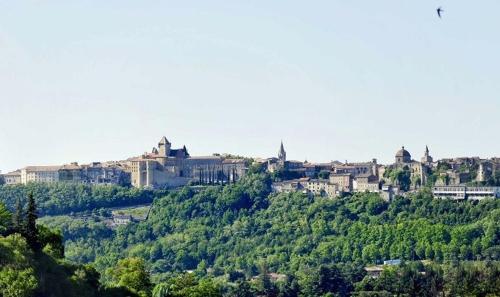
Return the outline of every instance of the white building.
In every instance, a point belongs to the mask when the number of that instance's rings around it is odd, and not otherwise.
[[[29,166],[21,169],[21,183],[25,184],[29,182],[55,182],[59,181],[59,170],[62,166]]]
[[[338,186],[335,184],[330,183],[328,180],[311,179],[311,180],[305,182],[304,184],[304,188],[315,195],[322,196],[328,196],[326,197],[332,198],[336,197],[339,195]]]
[[[471,186],[473,187],[463,186],[434,186],[433,189],[433,195],[438,198],[446,199],[461,200],[467,199],[474,200],[479,200],[490,197],[493,198],[500,198],[500,187],[479,187]]]
[[[4,183],[8,185],[15,184],[20,184],[21,182],[21,172],[20,170],[16,170],[16,171],[11,172],[3,175]]]

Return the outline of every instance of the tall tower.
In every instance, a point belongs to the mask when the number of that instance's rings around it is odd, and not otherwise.
[[[158,154],[163,157],[168,157],[171,148],[171,144],[164,135],[163,137],[158,144]]]
[[[421,160],[421,163],[426,164],[431,164],[433,162],[433,158],[430,156],[428,146],[426,145],[425,151],[424,155]]]
[[[282,162],[284,163],[286,160],[286,152],[284,148],[283,142],[281,141],[280,149],[278,155],[278,159]]]

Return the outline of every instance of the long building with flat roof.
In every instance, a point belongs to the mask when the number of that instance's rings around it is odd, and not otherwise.
[[[480,200],[486,198],[500,198],[500,187],[490,187],[468,186],[436,186],[432,189],[434,197],[441,198],[457,200],[462,200],[466,199],[473,200]]]

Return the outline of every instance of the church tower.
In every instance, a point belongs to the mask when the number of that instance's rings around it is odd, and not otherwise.
[[[278,158],[282,163],[286,162],[286,152],[284,148],[283,142],[281,140],[281,144],[280,149],[278,154]]]
[[[433,158],[430,156],[428,146],[426,145],[425,151],[424,155],[421,160],[421,163],[426,164],[431,164],[433,162]]]
[[[158,154],[162,157],[168,157],[171,148],[171,144],[164,135],[163,137],[158,144]]]

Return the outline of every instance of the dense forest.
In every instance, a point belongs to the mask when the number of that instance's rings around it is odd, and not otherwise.
[[[111,229],[98,219],[77,219],[63,215],[43,218],[39,222],[44,230],[60,230],[65,242],[65,264],[90,269],[98,275],[101,284],[96,285],[95,294],[108,294],[111,287],[142,296],[391,296],[496,296],[500,295],[500,200],[488,199],[481,201],[454,201],[435,199],[426,189],[406,197],[399,197],[390,203],[383,200],[376,194],[362,193],[336,199],[309,196],[302,193],[270,193],[271,178],[265,173],[252,173],[235,184],[197,190],[187,187],[179,191],[166,193],[154,200],[152,211],[147,220]],[[402,259],[402,265],[386,267],[379,277],[371,277],[364,268],[391,259]],[[10,198],[10,209],[17,209]],[[43,204],[47,199],[43,198],[40,203],[43,213]]]
[[[101,296],[105,297],[122,296],[137,296],[134,292],[123,286],[114,286],[106,287],[99,283],[100,275],[91,265],[75,264],[65,260],[63,240],[60,233],[36,224],[37,214],[35,199],[30,195],[27,202],[27,206],[25,210],[19,204],[14,213],[10,212],[3,203],[0,203],[0,297],[55,296]]]
[[[156,191],[145,189],[130,188],[113,185],[93,185],[73,183],[30,183],[26,185],[19,184],[15,185],[6,185],[0,186],[0,202],[5,203],[12,211],[18,198],[23,204],[26,203],[29,192],[36,197],[40,215],[49,215],[66,214],[74,212],[90,211],[101,208],[134,205],[152,202],[155,197],[159,197],[165,195],[166,191]]]

